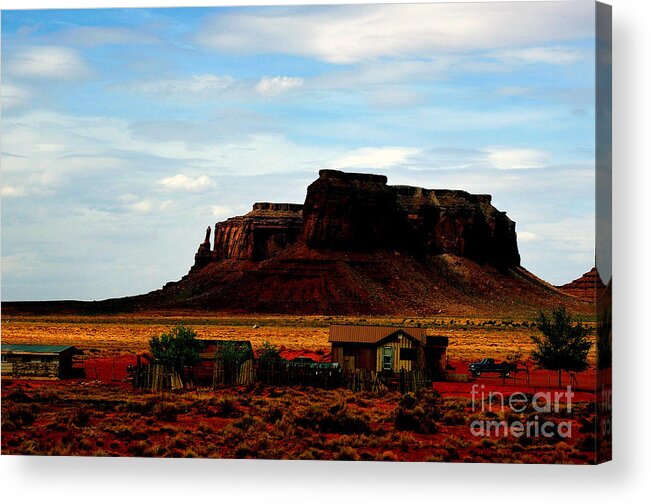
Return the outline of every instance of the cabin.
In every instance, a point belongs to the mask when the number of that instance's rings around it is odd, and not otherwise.
[[[73,346],[57,345],[39,345],[1,344],[1,371],[2,377],[11,378],[42,379],[50,379],[81,378],[85,376],[83,365],[83,361],[78,358],[84,353]]]
[[[250,341],[210,340],[201,340],[204,346],[200,354],[200,362],[191,369],[195,384],[212,386],[227,385],[248,385],[254,382],[254,353]]]
[[[428,371],[432,377],[441,376],[445,373],[446,350],[448,345],[448,337],[427,336],[425,328],[411,327],[357,325],[331,325],[329,333],[329,341],[332,346],[332,361],[339,363],[344,370],[356,370],[361,369],[378,373],[393,373],[403,371]]]

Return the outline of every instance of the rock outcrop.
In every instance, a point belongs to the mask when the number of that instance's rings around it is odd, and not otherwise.
[[[464,191],[388,185],[385,176],[322,170],[318,179],[308,186],[305,204],[275,203],[255,203],[251,212],[215,224],[211,247],[209,230],[195,257],[195,264],[183,280],[167,283],[163,289],[138,298],[139,307],[204,309],[217,311],[350,315],[369,314],[429,315],[443,313],[492,313],[528,310],[532,312],[563,303],[582,309],[587,304],[565,295],[521,267],[514,222],[491,204],[491,195],[471,194]]]
[[[584,274],[579,278],[572,281],[564,285],[558,287],[558,289],[565,293],[592,303],[596,303],[598,298],[604,292],[605,287],[598,273],[597,269],[594,266],[591,270]]]
[[[157,310],[197,310],[226,313],[252,313],[342,315],[350,316],[389,315],[398,317],[439,315],[464,316],[533,316],[540,310],[564,305],[576,313],[594,313],[594,277],[593,273],[558,290],[521,267],[514,222],[493,206],[489,195],[471,194],[464,191],[388,185],[385,176],[323,170],[308,188],[304,204],[278,203],[256,203],[247,215],[230,218],[207,229],[189,273],[180,280],[167,283],[160,289],[144,295],[93,302],[74,301],[12,304],[10,310],[44,313],[100,313]]]
[[[274,257],[289,246],[296,242],[301,231],[302,221],[302,205],[285,203],[255,203],[251,212],[245,215],[228,219],[215,225],[215,236],[212,260],[216,261],[232,259],[260,261]]]
[[[194,271],[212,261],[231,259],[258,261],[273,258],[300,240],[310,249],[361,252],[380,250],[392,250],[412,255],[422,260],[429,256],[452,254],[501,268],[518,267],[520,263],[514,222],[491,205],[491,195],[473,195],[464,191],[436,190],[405,186],[388,186],[386,176],[348,173],[331,170],[321,170],[318,179],[309,186],[304,205],[281,203],[256,203],[252,211],[243,216],[231,218],[215,225],[215,241],[212,253],[206,252],[206,240],[201,244],[195,258]]]

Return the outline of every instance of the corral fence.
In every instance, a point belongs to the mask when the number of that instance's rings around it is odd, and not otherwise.
[[[344,385],[341,367],[336,363],[295,363],[291,361],[285,361],[279,360],[277,361],[259,363],[256,369],[256,381],[262,383],[269,385],[306,386],[328,389],[338,388]]]
[[[189,379],[184,381],[180,374],[159,364],[140,364],[132,369],[132,378],[134,387],[136,388],[160,391],[163,390],[172,390],[181,389],[190,384]]]
[[[191,369],[182,375],[157,364],[140,364],[132,369],[133,387],[151,390],[173,390],[195,385],[211,386],[213,388],[249,385],[259,383],[275,386],[301,386],[327,389],[346,388],[355,392],[366,391],[379,393],[389,390],[397,390],[402,393],[413,392],[422,387],[430,387],[432,382],[425,371],[401,371],[393,373],[377,372],[361,369],[342,369],[338,363],[297,363],[281,360],[263,363],[250,361],[236,365],[230,362],[216,361],[212,380],[208,382],[194,379]]]
[[[245,386],[255,383],[255,369],[253,360],[249,359],[242,362],[231,360],[228,361],[220,360],[215,361],[212,383],[213,388],[221,386]]]

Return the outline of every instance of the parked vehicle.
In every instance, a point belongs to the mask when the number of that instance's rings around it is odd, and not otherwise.
[[[482,373],[496,373],[500,375],[500,377],[509,377],[511,373],[517,369],[517,365],[505,362],[500,363],[496,363],[493,358],[485,358],[477,362],[470,364],[468,369],[473,377],[478,377],[482,375]]]

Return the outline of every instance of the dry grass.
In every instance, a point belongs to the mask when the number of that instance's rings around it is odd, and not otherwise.
[[[189,391],[161,394],[140,392],[118,387],[72,383],[59,386],[28,387],[14,382],[3,386],[2,409],[3,425],[2,454],[111,456],[359,460],[450,461],[471,461],[587,463],[593,455],[594,436],[578,429],[570,440],[548,439],[474,438],[468,430],[471,418],[468,402],[460,399],[441,400],[431,389],[403,397],[394,392],[379,396],[340,389],[331,391],[305,388],[258,387],[210,391]],[[428,408],[437,413],[429,417],[432,426],[404,429],[399,414],[406,412],[415,418],[427,412]],[[577,404],[572,420],[578,424],[592,424],[595,411],[586,404]],[[453,411],[464,420],[448,425],[444,418]],[[237,413],[224,415],[224,404]],[[560,420],[555,414],[548,419]]]
[[[239,317],[186,315],[168,316],[151,314],[147,315],[101,316],[12,316],[2,317],[2,341],[6,343],[63,344],[74,345],[85,350],[96,349],[100,355],[113,355],[147,350],[149,338],[168,330],[173,324],[182,323],[193,326],[200,338],[214,339],[250,340],[254,348],[260,348],[264,341],[293,350],[329,350],[328,327],[331,323],[393,324],[420,325],[426,327],[430,335],[449,336],[450,342],[448,353],[450,359],[466,361],[490,355],[498,359],[511,358],[516,351],[527,357],[532,349],[531,336],[537,332],[531,320],[494,320],[482,318],[374,318],[263,316],[243,316]],[[589,357],[593,363],[595,358],[594,345]],[[594,328],[594,323],[587,322],[589,327]]]

